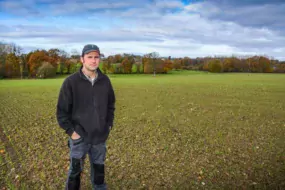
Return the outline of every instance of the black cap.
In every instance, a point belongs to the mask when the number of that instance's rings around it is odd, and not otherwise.
[[[82,55],[83,57],[85,53],[86,54],[93,51],[97,51],[99,54],[100,56],[100,51],[98,46],[93,44],[89,44],[85,45],[82,51]]]

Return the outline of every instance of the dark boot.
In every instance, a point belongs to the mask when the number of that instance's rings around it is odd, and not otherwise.
[[[92,178],[94,179],[92,180],[94,183],[95,189],[106,189],[105,178],[105,169],[104,164],[94,164],[94,162],[92,166],[93,168],[93,173],[94,171]]]
[[[68,177],[67,185],[66,186],[66,190],[79,190],[80,186],[80,183],[81,169],[82,171],[81,166],[81,161],[80,159],[72,158],[71,163],[72,161],[71,166],[72,166],[71,169],[70,173]]]

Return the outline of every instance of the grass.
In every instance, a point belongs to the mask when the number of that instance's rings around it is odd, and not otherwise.
[[[216,74],[188,71],[174,71],[166,75],[110,75],[117,99],[115,118],[115,125],[107,142],[108,150],[106,165],[106,179],[110,189],[285,189],[285,118],[285,75],[271,74],[248,74],[244,73]],[[55,108],[58,94],[63,78],[39,80],[0,80],[0,126],[5,137],[1,136],[0,153],[0,187],[22,189],[63,189],[69,163],[68,156],[67,137],[57,124],[55,117]],[[90,189],[88,159],[86,165],[83,177],[83,189]]]

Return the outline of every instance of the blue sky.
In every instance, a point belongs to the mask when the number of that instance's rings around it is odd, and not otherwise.
[[[285,60],[285,0],[279,0],[181,0],[147,0],[143,1],[131,0],[120,1],[112,0],[65,0],[61,1],[53,0],[0,0],[0,42],[15,43],[28,51],[38,48],[44,49],[55,48],[63,49],[69,52],[75,48],[79,53],[83,46],[88,43],[97,44],[105,55],[120,53],[144,54],[156,51],[162,56],[182,57],[187,56],[194,58],[204,56],[235,56],[266,55],[281,60]]]

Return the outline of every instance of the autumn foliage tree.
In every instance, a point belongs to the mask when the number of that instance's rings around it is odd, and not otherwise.
[[[164,65],[163,69],[166,74],[169,70],[171,70],[173,66],[173,62],[169,59],[168,59],[164,61]]]
[[[109,64],[107,59],[103,61],[103,64],[102,69],[105,74],[106,74],[109,69],[110,71],[110,64]]]
[[[225,58],[220,61],[222,61],[223,71],[226,72],[239,72],[248,71],[248,67],[246,63],[245,65],[241,60],[236,58],[237,57],[228,57],[230,58]]]
[[[151,63],[150,58],[146,57],[143,57],[142,60],[143,67],[144,73],[150,73],[151,71]]]
[[[122,66],[124,71],[124,73],[130,74],[132,70],[132,64],[131,60],[127,57],[126,56],[122,62]]]
[[[161,72],[156,70],[160,68],[164,69],[162,68],[160,64],[162,64],[161,60],[160,62],[159,53],[157,52],[153,52],[151,53],[145,54],[143,60],[144,73],[148,73],[152,72],[154,75],[154,77],[157,72]]]
[[[173,64],[173,69],[177,70],[182,69],[182,59],[174,59]]]
[[[9,53],[6,58],[5,67],[5,73],[6,77],[10,77],[8,78],[15,77],[19,77],[20,75],[20,71],[19,58],[14,54],[16,53]]]
[[[113,62],[116,63],[122,63],[122,62],[124,58],[124,56],[123,58],[120,54],[116,54],[113,58]]]
[[[48,62],[54,66],[56,69],[57,65],[57,64],[60,58],[59,54],[60,52],[60,50],[56,48],[52,48],[54,49],[49,49],[47,53],[48,58]]]
[[[36,76],[38,78],[47,78],[54,77],[56,74],[56,69],[51,63],[47,62],[43,62],[43,63],[38,69]]]
[[[224,73],[225,72],[233,72],[235,68],[234,69],[234,64],[231,58],[226,58],[223,62]]]
[[[285,73],[285,62],[283,63],[277,63],[275,66],[275,70],[273,70],[277,73]]]
[[[265,73],[271,73],[273,71],[271,63],[271,61],[266,57],[261,56],[259,59],[259,66],[261,67],[261,71]]]
[[[152,60],[149,55],[150,54],[146,54],[142,59],[144,73],[152,73],[153,71]]]
[[[36,51],[32,53],[29,58],[28,64],[29,68],[29,72],[30,76],[35,77],[38,69],[42,64],[44,62],[48,62],[49,60],[49,58],[45,51]]]
[[[208,63],[208,70],[211,72],[217,73],[222,72],[223,69],[221,61],[218,59],[212,59],[214,60],[210,60]]]
[[[6,53],[5,54],[2,50],[1,52],[1,42],[0,44],[0,79],[4,78],[5,74],[5,67]]]
[[[7,53],[5,50],[5,44],[4,44],[0,42],[0,78],[4,78],[5,74],[5,64]]]
[[[253,72],[271,72],[273,71],[271,63],[271,61],[267,58],[263,56],[253,56],[255,57],[251,57],[246,60],[249,66],[250,71]]]
[[[115,62],[116,60],[114,58],[114,56],[108,56],[106,61],[110,64],[115,63],[117,62]]]
[[[192,60],[188,57],[184,57],[181,62],[181,65],[182,69],[186,69],[187,70],[191,69],[192,64],[193,66]]]
[[[165,61],[160,58],[159,57],[156,61],[156,66],[155,64],[156,70],[155,68],[156,73],[166,73],[165,70]]]
[[[284,66],[280,61],[264,56],[242,57],[243,56],[235,57],[234,56],[228,57],[201,57],[191,58],[186,56],[183,58],[161,58],[158,52],[154,52],[143,55],[143,56],[125,53],[112,55],[103,60],[103,67],[101,67],[104,73],[153,73],[154,75],[157,73],[166,73],[170,70],[174,69],[178,70],[182,69],[193,70],[198,70],[214,72],[261,72],[265,73],[276,72],[283,72]],[[45,50],[38,50],[25,54],[21,54],[22,49],[14,44],[4,44],[0,42],[0,78],[7,77],[16,77],[21,76],[21,78],[28,76],[35,77],[39,68],[45,62],[50,63],[53,67],[57,68],[57,74],[68,74],[73,73],[78,70],[81,65],[80,60],[80,55],[77,50],[73,49],[70,55],[62,49],[52,48],[47,51]],[[46,64],[45,67],[49,67]]]
[[[70,73],[71,65],[72,62],[71,61],[68,57],[68,53],[63,50],[59,50],[59,58],[57,63],[60,67],[60,72],[61,74],[65,73],[69,74]]]
[[[4,78],[5,74],[5,68],[4,64],[0,63],[0,79]]]

